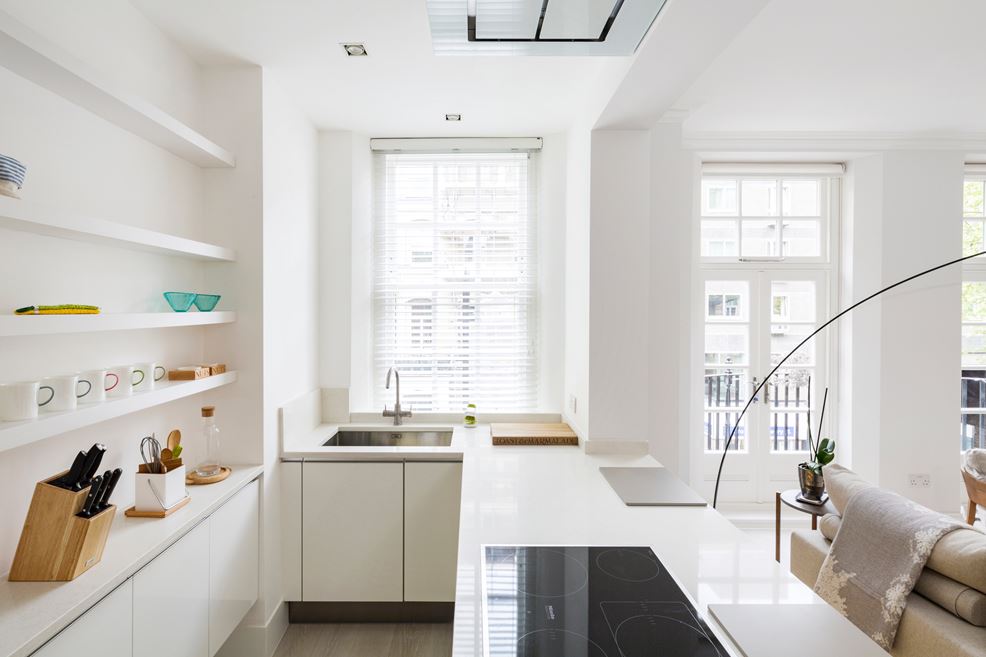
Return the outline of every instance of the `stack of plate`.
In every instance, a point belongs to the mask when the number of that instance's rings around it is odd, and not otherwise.
[[[20,161],[8,156],[0,155],[0,194],[16,198],[20,198],[16,192],[22,187],[26,173],[26,168]]]

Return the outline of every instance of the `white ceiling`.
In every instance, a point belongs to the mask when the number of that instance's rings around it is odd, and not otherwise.
[[[986,131],[986,7],[984,0],[824,0],[773,0],[735,39],[675,103],[674,107],[691,111],[684,126],[688,132],[791,131],[928,133],[943,134]]]
[[[536,136],[564,131],[587,106],[600,106],[599,96],[611,92],[628,65],[627,57],[566,57],[434,56],[425,0],[293,0],[289,2],[270,0],[131,0],[135,5],[200,63],[206,66],[244,61],[275,69],[281,84],[321,129],[348,129],[378,137],[397,136]],[[347,57],[339,43],[352,41],[365,43],[369,57]],[[462,123],[446,123],[445,113],[462,113]]]

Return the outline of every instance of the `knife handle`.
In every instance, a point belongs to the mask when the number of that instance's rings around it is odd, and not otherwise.
[[[96,442],[88,451],[83,474],[80,483],[83,487],[93,480],[106,449],[105,445]]]
[[[101,511],[108,506],[110,498],[122,474],[122,468],[117,468],[111,472],[108,469],[104,475],[104,480],[103,489],[100,496],[100,499],[97,505],[97,509]]]
[[[68,490],[80,490],[76,487],[82,476],[87,454],[85,451],[79,451],[74,460],[68,473],[53,483]]]
[[[89,492],[83,504],[81,511],[76,515],[80,517],[87,518],[92,516],[93,507],[99,495],[99,490],[102,483],[102,477],[98,475],[92,479]]]

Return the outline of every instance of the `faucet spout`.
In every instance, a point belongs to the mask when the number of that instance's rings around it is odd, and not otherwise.
[[[396,397],[393,411],[389,411],[385,405],[383,413],[383,417],[394,417],[394,426],[399,426],[403,424],[403,417],[411,417],[412,413],[411,410],[403,411],[401,407],[400,394],[400,379],[399,372],[396,368],[392,367],[388,369],[385,384],[385,389],[390,389],[391,374],[395,381],[395,389]]]

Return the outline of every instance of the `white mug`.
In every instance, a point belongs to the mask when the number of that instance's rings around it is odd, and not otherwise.
[[[90,389],[79,398],[80,403],[96,403],[105,401],[107,393],[113,390],[118,384],[120,380],[116,374],[102,369],[86,371],[80,375],[80,383],[85,382],[90,383]]]
[[[0,421],[16,421],[37,418],[39,406],[44,406],[50,403],[54,396],[54,391],[49,385],[41,386],[38,381],[5,384],[0,384]],[[45,401],[39,401],[39,394],[42,390],[47,393]]]
[[[79,397],[83,396],[91,390],[91,383],[87,381],[80,381],[79,374],[45,377],[41,383],[53,390],[51,402],[43,407],[45,412],[59,412],[76,410]],[[83,389],[81,393],[79,388]]]
[[[147,390],[151,390],[155,388],[155,383],[163,379],[166,373],[166,368],[154,362],[135,365],[134,368],[135,373],[139,372],[143,374],[143,378],[139,382],[134,385],[134,389],[142,391]]]
[[[143,372],[135,369],[132,365],[113,367],[109,373],[117,377],[119,383],[108,394],[112,397],[128,397],[132,395],[134,388],[144,380],[145,376]]]

